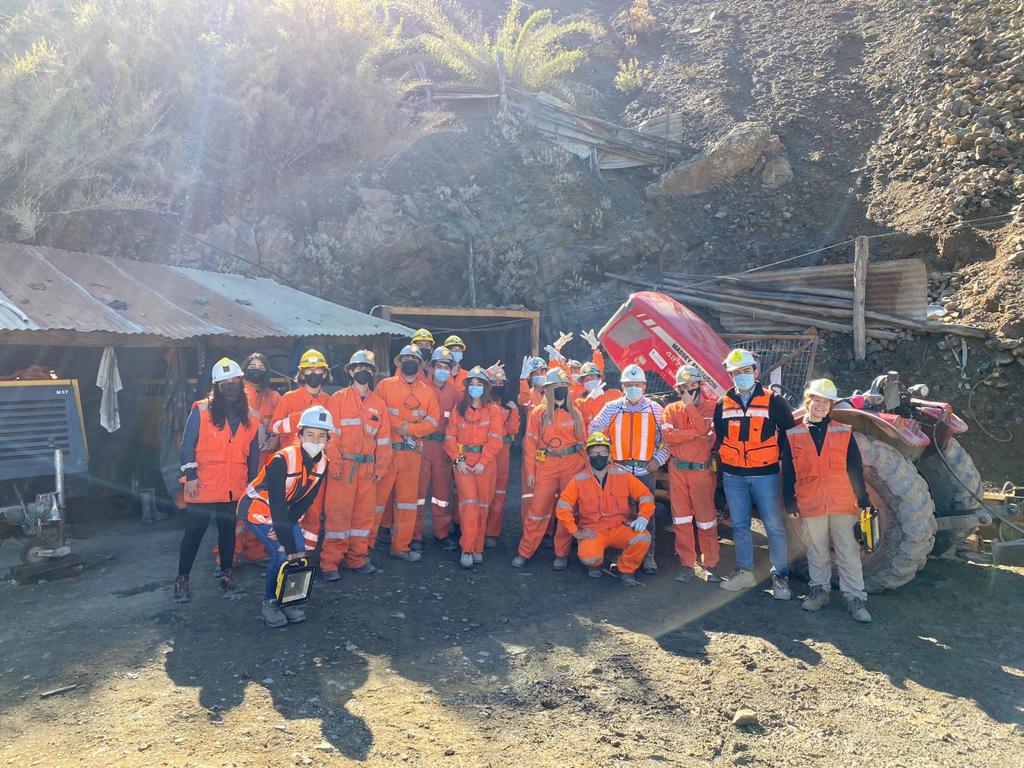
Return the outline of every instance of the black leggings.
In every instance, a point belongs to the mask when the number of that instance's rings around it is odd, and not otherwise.
[[[233,562],[235,547],[236,515],[237,502],[219,502],[204,504],[187,504],[185,529],[179,552],[179,576],[188,576],[191,570],[204,535],[208,527],[211,514],[215,517],[218,531],[218,545],[221,571],[230,570]]]

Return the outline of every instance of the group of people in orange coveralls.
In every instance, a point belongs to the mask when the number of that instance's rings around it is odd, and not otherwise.
[[[512,392],[502,364],[464,366],[465,341],[453,334],[438,347],[431,332],[420,328],[394,358],[394,374],[383,379],[374,352],[359,349],[344,366],[348,386],[326,393],[333,376],[326,356],[311,348],[300,357],[294,388],[282,396],[271,388],[268,360],[257,352],[241,366],[226,357],[213,365],[211,394],[193,405],[182,440],[182,472],[187,510],[174,595],[178,603],[191,600],[189,574],[210,518],[218,521],[219,587],[229,594],[240,590],[231,573],[236,554],[248,561],[268,560],[261,617],[271,627],[304,621],[302,608],[281,606],[275,595],[281,565],[319,550],[319,572],[324,582],[339,582],[344,571],[365,576],[376,571],[371,555],[379,541],[393,558],[414,564],[423,558],[428,507],[432,538],[442,552],[458,552],[461,567],[472,570],[498,542],[507,504],[512,446],[522,430],[521,531],[512,567],[523,569],[542,547],[554,548],[553,569],[566,570],[573,547],[590,578],[603,576],[608,549],[620,551],[612,567],[623,586],[636,585],[636,572],[655,573],[655,482],[661,468],[667,466],[678,581],[691,582],[699,569],[705,580],[735,592],[755,586],[750,520],[752,502],[758,505],[768,535],[774,598],[790,599],[784,511],[799,519],[810,562],[811,593],[802,607],[816,611],[828,603],[834,547],[842,591],[855,620],[868,621],[859,552],[851,530],[867,500],[860,459],[847,428],[828,419],[837,390],[830,380],[812,381],[805,393],[805,420],[797,425],[785,400],[760,386],[758,360],[747,350],[734,350],[723,363],[736,385],[718,399],[699,369],[685,364],[675,373],[675,400],[666,406],[646,395],[647,375],[636,365],[625,366],[618,379],[623,391],[606,386],[600,342],[593,330],[579,334],[592,348],[589,362],[567,359],[561,352],[574,335],[565,333],[545,348],[549,357],[524,357],[516,393]],[[733,526],[737,568],[729,577],[720,576],[715,494],[720,468]]]

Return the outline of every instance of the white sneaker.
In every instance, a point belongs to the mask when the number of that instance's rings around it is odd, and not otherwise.
[[[522,568],[527,564],[527,559],[522,556],[517,554],[511,562],[511,567],[516,568]]]
[[[460,563],[463,568],[471,568],[474,564],[474,558],[472,554],[467,552],[462,552],[460,559]]]
[[[555,557],[552,564],[552,568],[557,571],[566,570],[568,563],[568,558],[562,557]]]
[[[720,587],[727,591],[736,592],[756,586],[756,579],[752,571],[744,569],[738,569],[720,583]]]
[[[483,562],[483,557],[482,553],[472,553],[472,559],[474,564],[479,564]]]

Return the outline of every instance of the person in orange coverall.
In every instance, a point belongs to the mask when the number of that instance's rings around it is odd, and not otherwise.
[[[374,391],[385,403],[390,420],[393,458],[388,471],[378,485],[377,504],[380,513],[390,500],[394,496],[394,511],[391,535],[391,556],[411,562],[418,562],[422,556],[421,552],[410,550],[416,521],[422,438],[435,432],[439,424],[440,412],[438,401],[430,387],[420,375],[421,356],[415,347],[407,344],[394,359],[398,373],[381,381]],[[377,531],[371,533],[371,546],[375,543]]]
[[[384,402],[369,386],[377,370],[374,354],[368,350],[360,350],[353,354],[345,370],[354,383],[332,394],[327,408],[338,431],[325,450],[329,463],[329,472],[325,490],[324,541],[319,566],[325,581],[340,580],[340,566],[358,573],[368,574],[376,570],[369,558],[369,537],[378,522],[376,488],[388,470],[392,459],[390,419]]]
[[[523,451],[523,459],[526,487],[534,493],[532,508],[523,521],[523,529],[517,555],[510,564],[519,569],[534,555],[548,529],[557,497],[573,477],[587,467],[584,449],[585,435],[582,419],[569,398],[569,380],[564,370],[556,368],[549,370],[544,386],[545,403],[534,408],[528,418]],[[556,557],[552,567],[560,570],[565,568],[571,537],[567,532],[555,539]],[[560,549],[565,549],[565,557],[557,556]]]
[[[482,562],[487,514],[494,492],[496,476],[496,461],[502,446],[502,415],[499,407],[490,402],[489,393],[490,377],[482,367],[476,366],[467,373],[464,396],[450,416],[445,437],[445,450],[452,459],[458,493],[461,525],[460,547],[462,551],[460,562],[465,569]]]
[[[485,548],[492,548],[496,546],[501,532],[510,474],[510,461],[511,447],[519,431],[521,423],[521,415],[517,404],[511,400],[505,401],[507,381],[503,368],[499,365],[491,368],[492,381],[490,394],[493,404],[498,407],[501,416],[502,448],[497,458],[496,481],[494,495],[488,511],[485,539]]]
[[[452,463],[443,446],[447,423],[462,394],[460,386],[450,377],[454,359],[447,347],[442,346],[433,350],[431,361],[426,370],[428,375],[424,379],[438,400],[440,415],[438,428],[424,438],[418,487],[417,514],[412,549],[417,551],[421,548],[425,525],[424,516],[426,505],[430,503],[433,532],[443,551],[453,551],[459,546],[451,535],[452,521],[451,499],[452,481]]]
[[[562,492],[555,510],[561,526],[577,540],[578,555],[591,577],[600,577],[606,549],[621,549],[617,564],[621,583],[626,586],[636,586],[635,575],[651,542],[651,535],[646,531],[654,513],[654,496],[645,484],[624,468],[614,465],[610,466],[610,440],[601,433],[593,433],[586,442],[589,467],[576,475]],[[631,520],[630,499],[637,504],[638,515]]]
[[[675,389],[681,399],[665,407],[663,414],[662,436],[671,453],[669,464],[670,495],[676,552],[680,560],[680,570],[675,580],[685,583],[693,579],[696,560],[694,529],[696,525],[701,555],[701,564],[708,582],[716,583],[721,581],[717,571],[719,552],[716,511],[714,501],[716,478],[711,462],[711,452],[714,441],[713,418],[716,402],[714,397],[706,397],[702,389],[700,371],[693,365],[684,365],[676,372]]]

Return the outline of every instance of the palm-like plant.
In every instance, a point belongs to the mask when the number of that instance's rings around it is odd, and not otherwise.
[[[416,33],[411,42],[465,82],[494,85],[498,79],[498,59],[503,57],[508,83],[532,91],[553,90],[566,97],[572,96],[566,79],[586,58],[586,51],[577,47],[566,47],[570,38],[596,39],[602,35],[602,27],[585,19],[573,17],[555,21],[551,9],[536,10],[523,19],[522,0],[511,0],[501,24],[493,36],[485,31],[456,4],[442,4],[443,0],[396,0],[393,6],[412,22],[411,27]]]

